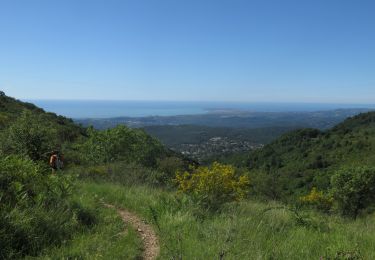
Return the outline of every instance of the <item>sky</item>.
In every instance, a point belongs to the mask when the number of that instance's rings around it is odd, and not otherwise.
[[[208,101],[352,103],[375,103],[375,1],[371,0],[218,0],[25,0],[0,0],[0,89],[8,95],[23,99],[165,100]]]

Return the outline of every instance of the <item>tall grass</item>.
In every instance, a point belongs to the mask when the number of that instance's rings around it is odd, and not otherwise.
[[[68,178],[63,176],[53,175],[48,171],[31,160],[15,156],[0,158],[0,259],[18,259],[26,255],[35,256],[44,248],[60,244],[71,237],[79,230],[85,229],[95,218],[79,204],[71,200],[71,196],[74,191],[74,186],[72,181]]]
[[[93,196],[97,196],[108,202],[113,203],[120,207],[125,207],[136,212],[154,225],[161,239],[161,259],[363,259],[375,259],[375,239],[373,235],[375,230],[375,220],[374,215],[353,221],[332,216],[322,215],[312,211],[297,211],[291,210],[275,202],[264,203],[253,201],[244,202],[239,204],[227,204],[221,213],[201,217],[197,217],[195,206],[185,197],[179,197],[172,193],[146,187],[127,187],[111,184],[82,183],[82,189]]]
[[[86,208],[93,210],[97,220],[91,229],[87,229],[77,233],[71,240],[67,240],[64,244],[48,248],[42,252],[38,259],[113,259],[141,259],[142,251],[142,243],[136,232],[132,227],[125,224],[115,210],[104,207],[99,198],[82,186],[79,193],[74,198],[79,204]]]
[[[146,185],[156,187],[164,186],[170,182],[172,178],[167,176],[165,172],[160,171],[137,164],[134,163],[118,162],[108,164],[104,165],[98,165],[82,167],[75,167],[70,170],[69,173],[74,175],[78,175],[81,180],[92,180],[100,183],[107,182],[117,183],[123,185]]]

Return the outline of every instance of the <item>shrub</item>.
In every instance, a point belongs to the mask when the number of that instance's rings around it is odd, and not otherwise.
[[[177,173],[176,180],[179,190],[190,195],[202,206],[216,211],[223,203],[233,201],[240,200],[244,198],[247,192],[247,189],[249,185],[249,180],[247,176],[236,176],[235,168],[229,165],[225,165],[215,162],[209,167],[203,167],[203,166],[193,169],[191,173],[186,171],[182,173]]]
[[[279,173],[275,172],[254,171],[250,173],[250,174],[252,190],[253,195],[268,199],[275,200],[280,200],[283,196],[283,185],[282,180]]]
[[[46,153],[58,147],[57,140],[58,139],[56,130],[48,126],[48,125],[40,116],[34,115],[28,111],[24,111],[24,113],[7,129],[2,134],[2,141],[0,145],[0,149],[5,154],[13,154],[24,155],[34,160],[46,159]]]
[[[177,157],[166,157],[158,160],[157,163],[157,168],[159,172],[160,170],[162,177],[161,182],[164,184],[168,184],[174,177],[177,171],[184,169],[186,163],[181,159]]]
[[[357,217],[361,210],[365,209],[370,206],[374,203],[375,195],[375,167],[357,167],[355,168],[344,168],[338,171],[332,176],[331,181],[332,190],[331,190],[333,198],[337,208],[342,215],[353,217]]]
[[[132,163],[120,162],[117,162],[104,165],[83,167],[76,167],[71,170],[74,174],[78,174],[79,178],[84,179],[88,179],[96,181],[105,181],[112,182],[117,184],[126,185],[147,185],[155,187],[158,186],[165,186],[167,177],[166,174],[160,171],[143,166]]]
[[[70,197],[73,191],[72,179],[63,176],[53,175],[34,162],[29,159],[24,159],[14,156],[0,158],[0,259],[17,258],[27,255],[35,256],[45,247],[59,244],[63,241],[70,238],[80,226],[82,220],[89,218],[88,213],[83,218],[79,211],[74,210],[71,204]]]
[[[314,187],[313,187],[309,194],[305,196],[300,197],[300,201],[304,204],[310,205],[320,210],[324,211],[328,211],[332,207],[333,199],[330,197],[326,195],[321,191],[319,191]]]
[[[153,167],[156,166],[156,160],[164,155],[166,151],[160,142],[146,134],[144,131],[137,129],[131,129],[125,126],[120,125],[115,128],[99,131],[92,129],[88,129],[88,139],[77,148],[82,156],[81,161],[90,165],[111,163],[117,161],[123,161],[129,163],[135,163]]]
[[[321,257],[322,260],[361,260],[365,259],[362,255],[359,249],[357,247],[351,250],[342,250],[338,251],[331,255],[327,255],[326,257]]]

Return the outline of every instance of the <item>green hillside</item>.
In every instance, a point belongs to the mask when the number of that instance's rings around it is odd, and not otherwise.
[[[108,212],[97,213],[100,204],[92,198],[81,198],[79,194],[78,179],[94,179],[98,181],[110,181],[156,185],[167,185],[173,177],[176,169],[184,169],[190,161],[185,161],[183,157],[167,149],[157,140],[148,135],[142,130],[129,128],[122,126],[103,131],[97,131],[91,128],[86,129],[74,124],[72,120],[45,111],[31,104],[19,101],[0,92],[0,116],[1,121],[0,138],[0,259],[17,259],[27,256],[36,256],[45,248],[58,246],[77,235],[91,230],[93,226],[104,230],[106,225],[113,226],[113,232],[119,232],[122,226],[115,225],[116,221],[107,224],[102,218],[108,218]],[[64,153],[65,171],[52,172],[48,165],[49,157],[54,149]],[[127,176],[108,175],[110,169]],[[113,236],[110,229],[102,233],[104,240],[105,234]],[[139,241],[133,232],[130,242]]]
[[[0,259],[143,259],[150,244],[145,242],[146,232],[124,217],[125,209],[154,231],[159,242],[154,259],[370,259],[374,259],[374,233],[375,170],[373,158],[375,113],[363,114],[348,120],[326,132],[310,129],[300,130],[286,134],[267,146],[249,155],[246,159],[248,168],[216,163],[200,166],[167,149],[157,140],[142,130],[121,126],[101,131],[74,125],[71,120],[44,111],[30,104],[19,101],[1,94],[2,127],[0,134]],[[50,149],[60,149],[66,156],[65,170],[51,171],[47,163]]]
[[[131,129],[124,126],[119,126],[113,129],[101,131],[97,131],[90,128],[84,128],[74,123],[72,119],[47,112],[33,104],[25,102],[6,96],[4,92],[0,92],[0,137],[2,141],[0,145],[0,154],[26,154],[32,159],[48,161],[49,152],[53,150],[62,150],[70,163],[80,164],[105,163],[112,162],[118,160],[125,160],[129,162],[136,162],[142,161],[143,164],[151,164],[155,165],[157,158],[161,158],[172,156],[182,157],[164,147],[158,140],[147,135],[143,130],[135,129]]]
[[[47,124],[51,127],[55,128],[58,132],[58,136],[61,142],[68,141],[73,141],[80,136],[85,135],[85,129],[79,126],[72,121],[74,120],[61,116],[59,116],[53,113],[46,112],[42,109],[38,107],[33,104],[21,101],[5,95],[5,93],[0,91],[0,129],[6,128],[15,121],[22,116],[23,113],[29,113],[37,117],[45,124]]]
[[[329,186],[331,175],[337,170],[344,167],[375,166],[375,112],[370,112],[355,116],[346,120],[342,123],[331,129],[323,132],[315,129],[303,129],[288,133],[282,136],[262,149],[251,153],[248,159],[247,164],[249,168],[255,174],[272,175],[279,189],[279,196],[288,195],[303,194],[314,186],[320,189],[327,189]]]

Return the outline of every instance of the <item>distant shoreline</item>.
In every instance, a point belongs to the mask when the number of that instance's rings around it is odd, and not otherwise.
[[[318,103],[305,103],[257,102],[250,103],[238,102],[206,102],[200,101],[196,102],[188,101],[112,101],[98,100],[94,101],[88,100],[83,101],[77,100],[23,100],[34,103],[47,111],[61,115],[77,119],[88,118],[99,118],[103,119],[107,118],[124,117],[181,116],[215,114],[237,114],[253,112],[307,112],[324,111],[342,109],[375,109],[375,104],[340,104]]]

